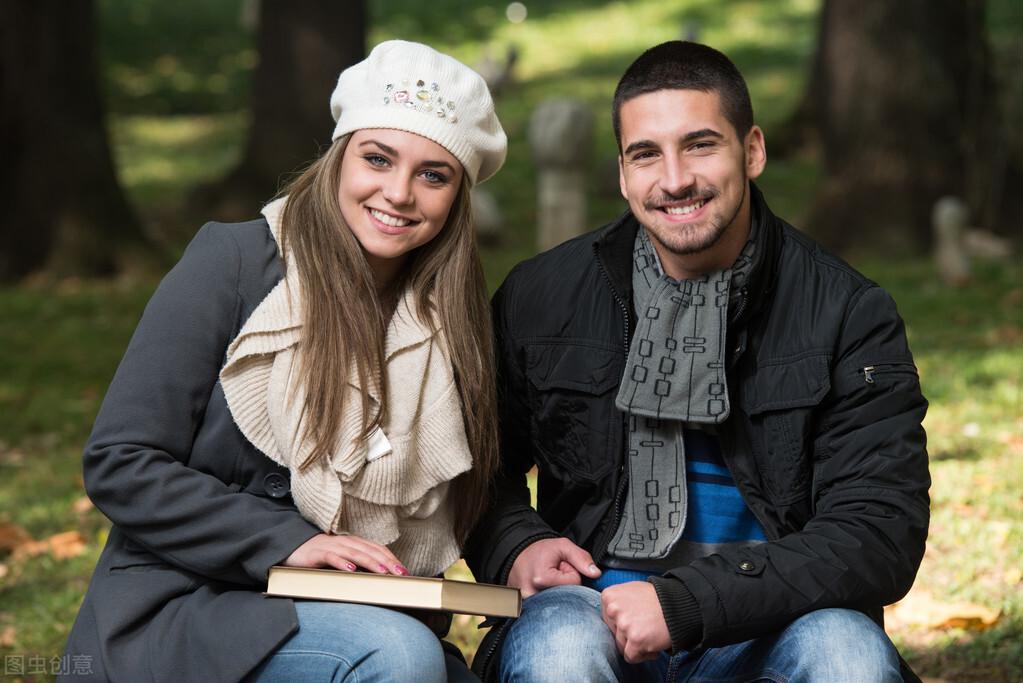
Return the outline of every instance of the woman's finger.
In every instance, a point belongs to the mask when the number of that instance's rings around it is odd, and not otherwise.
[[[356,571],[358,566],[346,558],[332,551],[327,551],[324,556],[324,559],[328,566],[344,571]]]
[[[375,573],[387,573],[402,574],[403,571],[408,572],[398,563],[386,564],[386,558],[381,557],[378,553],[367,552],[355,547],[349,547],[341,551],[334,551],[343,556],[360,567]]]
[[[353,536],[331,536],[332,547],[331,551],[347,557],[366,569],[379,573],[392,573],[402,575],[407,575],[408,571],[393,553],[384,546]]]

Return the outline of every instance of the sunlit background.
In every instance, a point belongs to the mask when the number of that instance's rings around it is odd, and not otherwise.
[[[661,41],[691,37],[730,54],[748,79],[757,120],[766,132],[769,161],[760,185],[776,214],[842,247],[842,255],[893,293],[903,315],[931,407],[927,419],[933,479],[933,518],[927,555],[911,596],[888,612],[889,631],[917,672],[937,681],[1023,681],[1023,289],[1020,222],[998,223],[976,198],[1016,195],[1012,174],[1020,162],[1023,83],[1016,69],[1023,64],[1023,5],[1012,0],[990,0],[980,32],[989,54],[991,105],[1003,123],[990,159],[1003,159],[971,186],[964,172],[958,190],[971,204],[972,224],[1009,251],[972,252],[960,245],[967,267],[962,277],[944,271],[928,221],[904,225],[905,239],[878,237],[854,215],[842,215],[843,234],[816,229],[813,208],[828,188],[827,139],[795,136],[818,48],[821,5],[815,0],[681,0],[500,2],[368,0],[364,37],[367,48],[389,37],[423,41],[493,75],[499,115],[510,137],[506,169],[484,186],[493,200],[496,226],[485,235],[484,260],[490,288],[496,287],[513,264],[537,252],[537,169],[528,139],[530,116],[540,103],[555,97],[582,101],[593,114],[592,146],[585,164],[586,224],[596,228],[625,210],[617,188],[616,149],[610,122],[610,100],[619,75],[642,50]],[[238,0],[97,0],[95,31],[101,92],[117,177],[148,244],[139,265],[98,277],[43,267],[0,286],[0,656],[39,661],[59,655],[109,527],[84,496],[78,459],[100,401],[148,296],[203,221],[221,217],[199,188],[215,185],[240,164],[253,114],[252,83],[259,63],[260,4]],[[475,619],[457,616],[452,638],[470,656],[479,638]],[[329,92],[323,91],[321,132],[308,140],[308,161],[330,137]],[[295,162],[253,195],[266,201],[302,163]],[[21,227],[6,216],[1,251],[15,249]],[[21,680],[49,680],[49,663],[18,675]],[[907,160],[912,174],[928,175],[930,160]],[[853,66],[864,56],[851,49],[833,59]],[[236,211],[255,217],[260,201],[247,199]],[[912,64],[892,64],[895,79]],[[450,575],[468,577],[464,566],[455,565]],[[935,136],[935,148],[955,142]],[[907,103],[928,92],[908,92]]]

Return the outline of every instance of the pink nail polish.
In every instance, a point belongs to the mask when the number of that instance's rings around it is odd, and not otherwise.
[[[401,565],[395,565],[394,569],[396,573],[403,576],[407,576],[409,573],[405,567]]]
[[[346,566],[349,571],[354,571],[358,568],[353,563],[349,562],[345,564],[347,565]]]
[[[382,564],[378,566],[378,569],[382,572],[386,573],[389,572],[388,568],[384,565]]]

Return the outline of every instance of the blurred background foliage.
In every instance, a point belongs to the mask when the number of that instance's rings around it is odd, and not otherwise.
[[[202,210],[195,189],[225,177],[241,160],[252,118],[252,85],[258,64],[256,4],[240,0],[96,0],[96,38],[101,88],[117,177],[158,261],[102,278],[65,275],[46,268],[0,288],[0,593],[0,656],[53,656],[59,654],[107,532],[108,523],[83,495],[79,455],[101,399],[143,306],[165,270],[203,221],[218,217]],[[927,420],[934,481],[932,539],[911,600],[892,611],[889,630],[914,667],[934,680],[1023,681],[1023,495],[1023,268],[1013,258],[974,263],[970,278],[954,286],[944,283],[927,248],[900,254],[854,238],[842,253],[893,294],[905,319],[931,408]],[[498,96],[498,112],[511,140],[506,169],[484,186],[495,195],[505,220],[497,241],[483,250],[489,284],[495,288],[513,264],[535,252],[536,179],[526,135],[530,113],[546,98],[572,96],[592,106],[596,121],[588,195],[588,221],[596,227],[625,209],[617,188],[610,105],[614,85],[627,64],[647,46],[691,34],[731,55],[748,80],[758,121],[766,133],[770,161],[760,184],[775,212],[802,227],[825,175],[819,146],[806,145],[775,155],[771,141],[785,139],[808,86],[819,32],[821,5],[817,0],[636,0],[628,3],[573,0],[527,2],[528,16],[520,24],[507,20],[505,2],[369,0],[365,45],[396,37],[427,42],[471,64],[503,60],[510,45],[518,51],[512,81]],[[1002,116],[1019,113],[1023,2],[989,0],[984,24]],[[474,619],[458,617],[452,637],[470,654],[478,637]],[[7,240],[26,239],[26,228],[6,219]],[[328,94],[323,92],[322,142],[330,131]],[[1019,224],[995,230],[1018,241]],[[300,167],[278,168],[278,183]],[[19,676],[26,680],[50,678],[42,673]],[[1023,119],[1006,119],[1013,131]]]

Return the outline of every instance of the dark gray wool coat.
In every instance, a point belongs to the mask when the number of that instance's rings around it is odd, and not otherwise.
[[[253,310],[283,276],[283,267],[266,221],[207,225],[199,232],[176,267],[166,276],[148,305],[108,391],[83,456],[86,492],[114,525],[67,643],[67,654],[91,656],[92,675],[81,680],[142,681],[239,681],[298,629],[293,601],[263,597],[268,570],[319,531],[301,517],[290,498],[288,472],[257,451],[240,433],[230,415],[218,378],[227,348]]]

